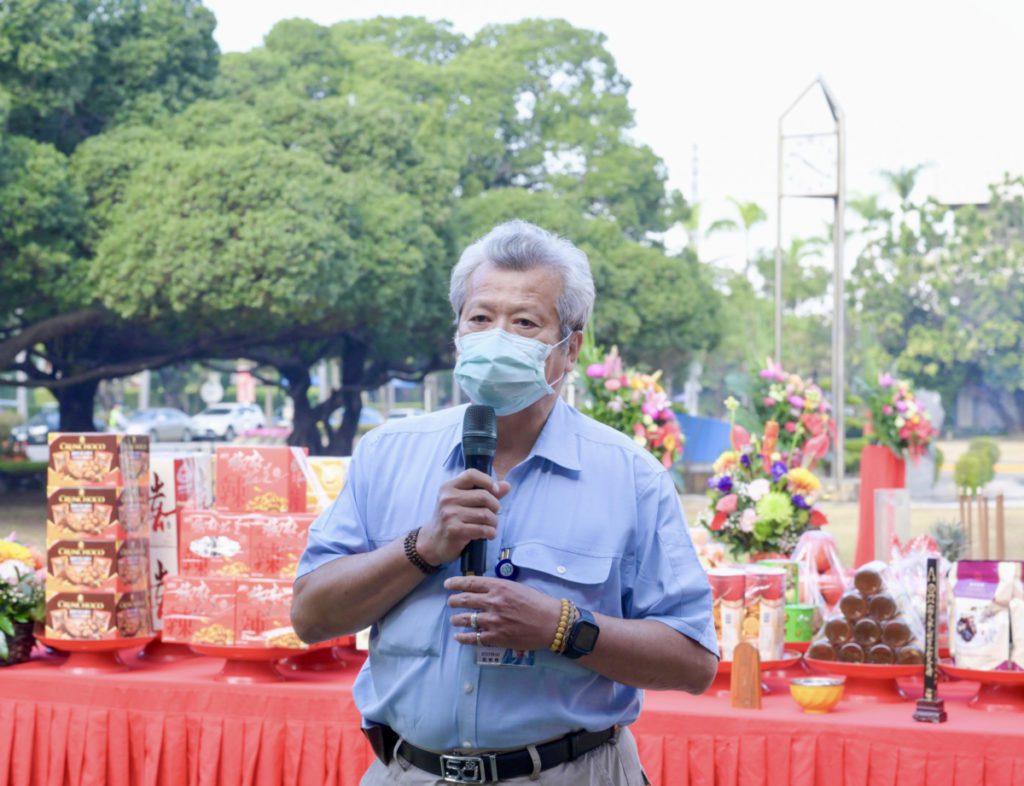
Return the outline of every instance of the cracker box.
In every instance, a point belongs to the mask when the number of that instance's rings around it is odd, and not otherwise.
[[[178,512],[184,509],[207,509],[212,507],[212,455],[198,453],[179,455],[151,455],[150,461],[149,502],[151,537],[153,545],[178,547]]]
[[[54,433],[49,434],[49,458],[47,484],[48,488],[87,486],[146,486],[149,480],[149,440],[147,436],[104,433]]]
[[[46,589],[47,595],[70,592],[127,592],[146,589],[148,584],[149,564],[148,542],[143,539],[132,539],[124,541],[102,540],[67,540],[54,542],[48,546]]]
[[[207,576],[227,577],[248,575],[252,572],[251,531],[252,515],[236,514],[210,510],[203,511],[187,510],[179,513],[180,534],[179,557],[179,571],[182,576],[198,577]]]
[[[741,637],[758,648],[761,661],[777,661],[783,657],[785,638],[785,617],[786,569],[757,565],[747,568],[744,617],[741,627]]]
[[[253,579],[238,579],[236,587],[236,645],[251,647],[274,647],[305,648],[305,644],[298,638],[291,626],[290,611],[292,596],[292,582],[285,580]]]
[[[346,480],[350,457],[316,456],[307,459],[311,477],[307,478],[308,482],[307,495],[307,511],[317,514],[324,510],[336,499],[343,489]]]
[[[153,614],[153,624],[154,630],[159,631],[163,629],[163,604],[165,584],[168,578],[178,575],[178,552],[176,547],[150,546],[150,580],[149,584]]]
[[[98,539],[121,540],[142,536],[146,530],[147,516],[146,489],[138,486],[123,487],[63,487],[49,490],[47,501],[47,542],[71,539]]]
[[[250,537],[252,560],[252,570],[250,574],[253,578],[295,579],[299,559],[307,544],[309,527],[315,519],[314,514],[268,513],[252,516],[250,520]]]
[[[163,604],[163,640],[169,642],[230,646],[235,644],[235,619],[236,597],[235,580],[231,579],[176,577],[171,576],[164,581]]]
[[[281,446],[219,446],[216,450],[215,493],[217,510],[236,512],[306,512],[307,482],[300,462],[304,456],[300,449]]]
[[[147,592],[118,593],[101,592],[97,593],[59,593],[49,598],[46,603],[45,633],[47,637],[58,639],[91,640],[128,639],[150,635],[150,612]]]

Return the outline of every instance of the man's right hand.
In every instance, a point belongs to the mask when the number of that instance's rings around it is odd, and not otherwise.
[[[496,537],[500,500],[510,491],[511,485],[504,481],[497,481],[477,470],[469,469],[441,486],[434,515],[429,524],[423,526],[418,536],[416,548],[422,558],[430,565],[441,565],[455,560],[470,541],[480,539],[490,540]]]

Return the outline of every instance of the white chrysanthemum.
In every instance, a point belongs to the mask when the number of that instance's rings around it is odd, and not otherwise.
[[[771,490],[770,482],[764,478],[759,478],[750,482],[747,488],[747,496],[756,503]]]

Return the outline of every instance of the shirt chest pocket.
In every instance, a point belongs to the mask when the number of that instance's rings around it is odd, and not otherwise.
[[[521,581],[555,598],[567,598],[580,607],[614,616],[622,616],[621,598],[618,571],[613,569],[619,561],[619,557],[579,553],[538,543],[519,544],[513,549],[512,560],[521,570]]]
[[[449,612],[446,602],[449,593],[443,588],[444,573],[429,577],[387,613],[378,623],[379,634],[376,643],[376,648],[381,654],[403,656],[438,656],[446,618]]]

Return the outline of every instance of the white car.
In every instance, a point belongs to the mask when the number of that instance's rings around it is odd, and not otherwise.
[[[230,442],[239,434],[252,429],[266,427],[266,421],[262,411],[257,405],[236,403],[220,403],[212,406],[192,418],[193,430],[193,437],[200,439],[222,439]]]

